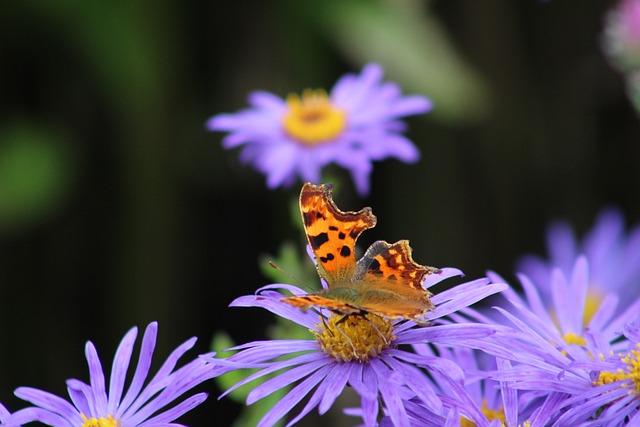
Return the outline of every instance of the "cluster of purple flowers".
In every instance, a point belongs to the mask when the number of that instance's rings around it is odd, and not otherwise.
[[[316,408],[321,415],[328,411],[345,388],[352,388],[360,397],[360,407],[345,410],[348,414],[360,417],[365,426],[537,426],[640,425],[640,244],[640,227],[626,233],[622,214],[615,209],[604,210],[592,231],[579,242],[566,223],[553,224],[548,233],[550,260],[527,256],[517,266],[522,294],[492,271],[486,278],[463,283],[431,297],[436,308],[426,314],[427,325],[387,319],[374,315],[344,317],[321,309],[301,311],[282,302],[283,296],[307,294],[293,285],[277,284],[261,288],[256,294],[237,298],[231,306],[261,307],[310,331],[309,340],[272,340],[252,342],[232,348],[236,353],[225,361],[231,367],[256,369],[227,392],[258,380],[246,399],[248,405],[279,391],[283,396],[261,419],[259,426],[272,426],[285,417],[291,426]],[[241,158],[266,175],[269,188],[292,185],[298,178],[319,183],[323,166],[334,162],[350,171],[359,194],[369,192],[368,178],[372,161],[392,157],[415,162],[418,150],[399,133],[405,129],[400,117],[430,110],[430,101],[419,96],[403,97],[395,84],[381,82],[382,70],[378,65],[367,65],[360,74],[341,77],[329,95],[321,91],[306,90],[301,97],[292,94],[286,101],[265,92],[253,93],[249,100],[252,108],[238,113],[217,115],[208,122],[209,129],[229,132],[222,142],[226,148],[242,146]],[[426,278],[424,288],[461,273],[450,267]],[[492,308],[473,309],[469,306],[491,295]],[[213,364],[216,357],[206,357]]]
[[[549,232],[550,261],[529,257],[523,258],[519,279],[524,294],[518,292],[492,271],[487,277],[458,285],[431,297],[436,309],[427,313],[428,326],[408,321],[363,320],[354,316],[337,328],[339,316],[313,311],[303,312],[282,302],[283,291],[301,296],[307,292],[290,285],[270,285],[249,296],[238,297],[231,306],[264,308],[311,331],[310,339],[257,341],[232,348],[237,352],[226,361],[232,366],[257,369],[229,390],[267,377],[248,394],[247,405],[285,388],[286,394],[263,417],[259,426],[271,426],[289,414],[288,426],[297,422],[315,408],[323,415],[348,386],[360,396],[360,406],[345,411],[360,418],[365,426],[607,426],[640,425],[640,263],[624,264],[640,254],[640,226],[626,233],[622,215],[616,210],[605,210],[583,242],[576,242],[566,225],[554,225]],[[445,268],[440,275],[434,274],[424,279],[426,288],[460,273],[459,269]],[[469,306],[492,294],[493,308],[474,309]],[[598,270],[612,272],[605,277],[597,275]]]
[[[123,338],[114,357],[108,386],[95,346],[89,341],[85,349],[89,370],[89,384],[72,378],[66,382],[70,401],[41,390],[21,386],[14,394],[33,405],[11,413],[0,403],[0,427],[14,427],[35,421],[55,427],[148,427],[181,426],[174,421],[204,401],[208,394],[201,392],[182,398],[203,382],[226,373],[251,370],[225,393],[254,384],[246,399],[247,406],[276,393],[283,395],[262,417],[257,425],[295,424],[316,409],[324,415],[348,388],[359,396],[359,406],[345,409],[355,422],[368,426],[506,426],[640,426],[640,226],[627,232],[622,214],[613,208],[602,212],[592,230],[580,241],[565,222],[552,225],[548,234],[549,260],[527,255],[518,264],[519,291],[495,273],[457,285],[430,297],[435,308],[425,313],[424,322],[387,318],[371,313],[344,316],[322,309],[304,311],[283,302],[284,296],[308,294],[294,285],[272,284],[230,303],[232,307],[261,307],[308,330],[308,339],[275,339],[251,342],[230,348],[232,355],[222,359],[214,353],[204,354],[177,368],[178,360],[196,343],[194,337],[175,349],[153,377],[149,378],[158,325],[152,322],[145,330],[136,367],[125,390],[137,329],[133,328]],[[269,188],[292,185],[298,178],[319,183],[323,167],[333,162],[349,170],[360,195],[368,192],[372,161],[393,157],[410,163],[418,159],[418,150],[403,134],[403,116],[429,111],[431,103],[422,96],[403,97],[397,85],[382,81],[382,68],[368,64],[360,74],[342,77],[329,94],[315,89],[283,100],[265,92],[251,94],[252,109],[211,118],[208,129],[229,131],[223,142],[226,147],[244,146],[240,157],[266,175]],[[461,274],[457,268],[443,268],[423,280],[425,290]],[[492,307],[471,308],[475,303],[490,297]]]

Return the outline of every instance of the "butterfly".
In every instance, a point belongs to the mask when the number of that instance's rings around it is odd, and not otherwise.
[[[422,286],[423,279],[430,274],[438,274],[442,270],[417,264],[412,258],[412,251],[407,240],[401,240],[392,244],[382,241],[377,241],[371,245],[360,259],[356,261],[355,248],[356,240],[363,231],[374,227],[377,220],[368,206],[357,212],[343,212],[337,207],[332,198],[333,184],[316,185],[306,182],[301,191],[299,202],[305,233],[315,259],[318,275],[327,282],[327,289],[311,294],[282,298],[284,302],[303,309],[314,307],[325,308],[345,316],[375,314],[393,319],[407,319],[422,322],[422,315],[436,308],[430,300],[431,293]]]

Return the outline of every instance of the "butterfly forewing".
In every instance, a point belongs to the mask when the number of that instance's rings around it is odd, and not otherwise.
[[[311,307],[322,307],[346,315],[360,313],[361,309],[343,301],[334,298],[330,298],[320,295],[310,294],[302,296],[284,298],[283,301],[289,304],[302,309],[307,309]]]
[[[332,184],[314,185],[307,182],[302,189],[300,197],[300,207],[305,231],[316,261],[316,265],[320,276],[325,279],[330,289],[337,286],[348,286],[353,276],[356,264],[355,251],[355,244],[358,237],[364,230],[374,227],[376,223],[376,218],[372,213],[370,208],[365,208],[357,212],[344,212],[337,208],[332,199]]]

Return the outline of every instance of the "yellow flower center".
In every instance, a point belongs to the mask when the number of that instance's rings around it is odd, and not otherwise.
[[[283,119],[283,125],[286,132],[297,141],[305,145],[315,145],[321,143],[329,142],[342,133],[346,125],[346,113],[331,104],[324,90],[312,90],[308,89],[303,92],[302,97],[291,93],[286,99],[288,110]]]
[[[564,341],[568,344],[577,345],[583,347],[587,345],[585,338],[581,336],[575,334],[571,332],[569,332],[563,336]],[[567,356],[567,351],[562,349],[561,353],[565,356]],[[592,357],[591,353],[587,352],[591,357]]]
[[[600,373],[598,379],[593,385],[603,385],[622,380],[630,380],[633,384],[633,392],[638,395],[640,395],[640,344],[637,344],[637,349],[631,351],[625,355],[620,354],[621,361],[627,365],[626,370],[620,369],[616,372],[608,372],[604,371]],[[622,387],[627,387],[627,385],[623,383]]]
[[[112,415],[108,415],[108,417],[103,417],[97,418],[93,417],[88,419],[84,414],[80,414],[83,420],[83,423],[81,427],[119,427],[120,425],[119,421],[116,420]]]
[[[598,292],[592,289],[590,289],[587,294],[584,307],[583,314],[583,326],[587,326],[599,308],[602,301],[602,295]],[[554,310],[550,312],[553,322],[558,326],[558,320],[557,315]]]
[[[573,344],[581,346],[586,346],[586,340],[581,336],[575,335],[574,333],[570,332],[566,334],[565,334],[563,338],[566,343],[569,344]]]
[[[379,316],[373,314],[361,315],[352,315],[346,317],[340,315],[332,316],[328,320],[316,325],[317,331],[312,330],[323,352],[339,362],[346,362],[357,361],[363,363],[380,355],[382,351],[389,347],[392,341],[396,338],[393,334],[394,328],[391,322]]]
[[[502,406],[499,410],[495,410],[488,408],[486,399],[483,399],[481,410],[486,417],[488,421],[500,420],[502,426],[506,426],[506,417]],[[460,416],[460,427],[476,427],[475,423],[468,419]]]
[[[584,309],[583,316],[583,325],[586,326],[591,320],[596,313],[602,301],[603,296],[598,292],[594,290],[589,290],[587,296]]]

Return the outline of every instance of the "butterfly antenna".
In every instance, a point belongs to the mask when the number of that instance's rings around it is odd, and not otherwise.
[[[309,286],[301,279],[295,276],[289,272],[280,267],[272,261],[268,261],[269,266],[273,268],[279,272],[290,278],[293,282],[306,290],[310,293],[317,291],[313,289]]]

